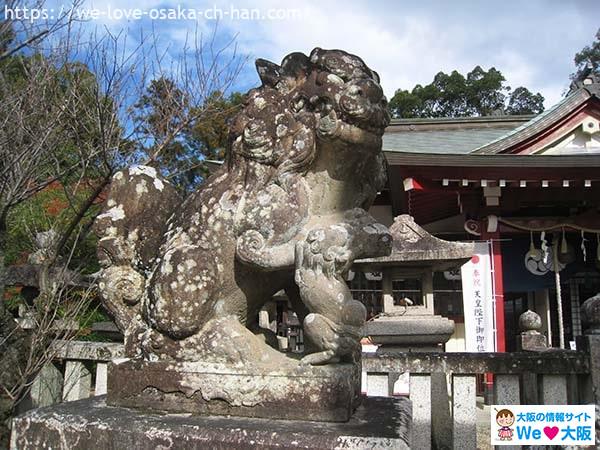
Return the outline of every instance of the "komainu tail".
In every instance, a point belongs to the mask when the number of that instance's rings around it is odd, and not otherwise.
[[[127,336],[127,331],[134,323],[141,320],[139,302],[144,292],[147,276],[155,259],[170,217],[182,201],[175,188],[159,175],[153,167],[139,166],[120,171],[114,175],[104,210],[96,219],[95,230],[99,238],[98,257],[103,270],[99,284],[99,290],[109,311],[113,315],[117,327]]]

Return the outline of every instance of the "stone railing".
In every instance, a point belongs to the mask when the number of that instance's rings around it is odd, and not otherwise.
[[[50,352],[55,358],[54,362],[46,364],[35,379],[31,387],[30,397],[32,407],[46,406],[63,401],[73,401],[96,395],[106,394],[107,388],[107,365],[110,360],[122,357],[124,353],[124,344],[81,341],[62,341],[58,340],[52,344]]]
[[[542,319],[533,311],[524,312],[519,319],[520,332],[516,337],[517,348],[523,350],[515,353],[428,353],[388,351],[381,347],[374,353],[363,354],[363,381],[366,386],[362,391],[371,396],[369,386],[375,386],[374,395],[396,395],[394,386],[400,375],[408,375],[408,391],[413,410],[412,439],[411,448],[428,449],[433,446],[437,448],[477,449],[477,420],[476,379],[478,375],[494,376],[492,404],[502,405],[521,404],[528,405],[595,404],[597,412],[596,441],[600,442],[600,418],[598,414],[600,403],[600,294],[585,301],[581,308],[582,320],[587,326],[585,335],[577,337],[577,351],[548,348],[545,336],[540,333]]]
[[[412,448],[429,449],[433,442],[443,439],[457,449],[477,449],[476,375],[487,373],[494,373],[494,404],[577,404],[596,403],[593,386],[597,386],[600,361],[600,336],[585,336],[584,351],[552,350],[534,352],[502,353],[427,353],[363,354],[363,371],[370,377],[375,377],[388,383],[388,394],[392,395],[393,385],[399,374],[408,373],[412,406]],[[45,406],[63,401],[72,401],[106,393],[107,361],[124,356],[123,344],[80,341],[55,342],[56,363],[46,365],[32,385],[31,393],[32,407]],[[439,428],[450,428],[446,430],[435,430],[437,419]],[[596,377],[591,376],[594,367]]]
[[[367,378],[372,376],[388,378],[390,395],[392,391],[393,381],[398,378],[398,374],[409,373],[410,398],[412,402],[413,414],[412,434],[413,438],[411,448],[429,449],[432,442],[451,439],[455,449],[477,449],[476,374],[494,373],[494,404],[571,404],[594,403],[593,393],[589,382],[590,362],[587,352],[550,350],[543,352],[496,353],[408,353],[388,355],[382,354],[363,354],[363,371],[367,373]],[[440,428],[431,434],[436,425]]]
[[[477,435],[476,376],[482,374],[494,374],[493,404],[600,404],[600,297],[593,297],[593,302],[584,304],[582,310],[588,321],[587,334],[578,338],[577,351],[544,348],[533,326],[526,327],[519,337],[521,348],[533,350],[513,353],[441,353],[393,352],[363,353],[363,381],[375,380],[380,392],[375,395],[393,395],[393,387],[400,374],[409,374],[409,390],[412,403],[412,439],[411,448],[428,449],[433,446],[460,449],[477,449]],[[123,344],[76,341],[57,341],[53,350],[57,361],[44,367],[34,382],[31,391],[32,407],[44,406],[63,401],[70,401],[106,393],[107,365],[108,361],[124,356]]]

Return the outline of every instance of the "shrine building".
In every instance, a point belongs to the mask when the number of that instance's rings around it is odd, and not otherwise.
[[[519,315],[530,308],[542,317],[542,330],[553,347],[569,347],[582,330],[579,308],[583,301],[600,291],[600,78],[591,75],[572,86],[568,96],[538,116],[498,116],[469,118],[395,119],[385,131],[383,149],[388,163],[389,187],[379,195],[370,212],[385,225],[391,225],[394,217],[403,214],[411,215],[416,223],[435,236],[452,241],[476,241],[481,249],[472,262],[487,261],[481,280],[469,280],[474,286],[467,285],[459,270],[433,273],[434,313],[455,320],[455,331],[445,351],[514,351]],[[371,317],[380,311],[381,273],[356,273],[351,283],[354,294],[366,303]],[[394,299],[399,302],[408,298],[417,305],[424,300],[423,278],[392,280]],[[492,335],[492,346],[478,347],[479,334]],[[488,323],[477,318],[476,304],[486,307]]]

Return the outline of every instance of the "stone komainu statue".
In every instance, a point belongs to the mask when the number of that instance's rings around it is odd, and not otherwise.
[[[175,189],[150,166],[125,169],[114,176],[105,212],[98,217],[99,253],[103,271],[99,286],[105,303],[125,337],[128,356],[142,356],[148,360],[243,362],[281,363],[281,354],[272,349],[258,332],[257,313],[276,291],[284,288],[303,324],[310,351],[301,361],[313,365],[354,359],[360,350],[358,341],[366,312],[361,303],[353,300],[343,277],[355,258],[389,255],[392,240],[387,230],[366,212],[385,181],[385,165],[381,150],[381,137],[390,117],[377,74],[359,58],[342,51],[315,48],[309,56],[293,52],[279,65],[260,59],[255,63],[263,86],[248,92],[246,103],[231,125],[226,163],[200,189],[182,202]]]

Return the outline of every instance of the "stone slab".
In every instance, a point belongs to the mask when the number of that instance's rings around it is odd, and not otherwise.
[[[159,361],[154,362],[124,359],[109,364],[107,404],[111,405],[166,412],[185,412],[209,415],[230,415],[246,417],[295,419],[311,418],[316,421],[344,422],[348,420],[360,402],[361,365],[349,364],[336,364],[321,366],[299,365],[262,372],[246,367],[238,367],[224,364],[200,362],[183,362],[179,363]]]
[[[454,450],[477,449],[477,422],[476,399],[476,380],[475,375],[453,375],[453,437],[452,441]]]
[[[542,351],[547,349],[547,339],[545,335],[541,334],[527,334],[523,333],[517,336],[517,347],[518,351]]]
[[[454,322],[441,316],[425,315],[419,316],[409,315],[407,316],[384,316],[368,322],[365,324],[364,333],[370,337],[373,342],[379,344],[412,345],[422,345],[443,343],[447,342],[454,331]]]
[[[432,415],[431,382],[431,374],[414,374],[410,376],[410,396],[413,400],[413,413],[412,440],[411,444],[414,449],[427,450],[431,448]]]
[[[411,419],[410,401],[402,398],[366,398],[348,423],[334,423],[212,416],[193,416],[189,414],[170,414],[164,415],[140,412],[127,408],[107,406],[102,396],[33,410],[13,420],[13,433],[11,437],[11,450],[24,450],[46,448],[57,450],[118,449],[139,450],[170,449],[184,450],[193,449],[345,449],[349,450],[378,449],[407,449]]]

